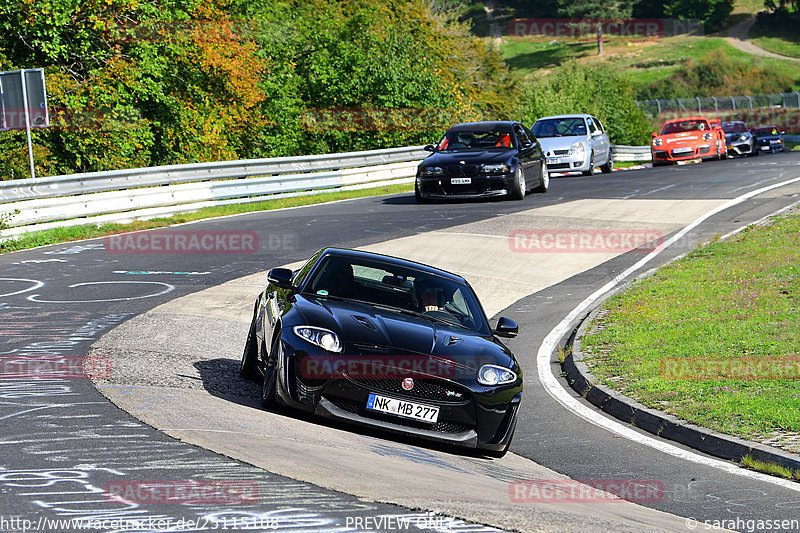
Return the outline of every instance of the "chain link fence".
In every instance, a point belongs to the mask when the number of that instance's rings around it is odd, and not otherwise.
[[[710,118],[718,118],[723,121],[742,120],[752,127],[776,125],[791,133],[800,133],[800,92],[787,93],[718,97],[706,97],[680,98],[637,101],[638,107],[653,118],[657,118],[660,122],[684,116],[701,115]]]

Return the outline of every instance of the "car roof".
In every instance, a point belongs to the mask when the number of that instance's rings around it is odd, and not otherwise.
[[[476,131],[489,131],[499,129],[510,129],[514,124],[522,124],[516,121],[478,121],[474,122],[462,123],[451,126],[447,131],[459,131],[463,130]]]
[[[707,122],[710,123],[709,119],[707,117],[699,116],[695,116],[691,117],[686,117],[678,118],[666,121],[664,124],[679,122],[688,121],[693,121],[702,120]]]
[[[585,114],[565,114],[561,115],[555,115],[542,117],[536,120],[536,122],[547,119],[573,118],[594,118],[593,115]]]
[[[462,276],[428,265],[392,256],[359,250],[348,249],[332,247],[326,247],[321,250],[320,258],[326,255],[344,257],[355,259],[370,259],[379,261],[391,265],[409,268],[440,276],[461,284],[468,284]]]

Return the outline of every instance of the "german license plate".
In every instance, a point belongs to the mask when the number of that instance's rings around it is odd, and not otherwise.
[[[451,184],[455,185],[464,184],[471,184],[471,178],[451,178]]]
[[[374,394],[369,394],[366,407],[368,409],[403,417],[427,422],[434,423],[438,420],[439,408],[386,397]]]
[[[559,164],[562,162],[561,158],[560,158],[551,157],[547,158],[547,164]]]
[[[690,147],[680,147],[682,148],[677,148],[673,149],[673,153],[677,154],[690,153],[694,150]]]

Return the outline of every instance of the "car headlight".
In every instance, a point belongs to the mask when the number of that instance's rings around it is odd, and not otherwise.
[[[489,386],[493,386],[511,383],[517,380],[517,374],[506,368],[496,365],[483,365],[478,372],[477,381],[482,385]]]
[[[444,170],[440,167],[425,167],[423,166],[420,170],[420,174],[426,176],[439,176],[444,174]]]
[[[742,134],[739,138],[740,141],[744,141],[748,140],[748,136],[744,134]]]
[[[486,164],[482,166],[481,171],[483,173],[493,174],[502,173],[506,173],[510,172],[510,167],[506,164]]]
[[[709,132],[707,132],[703,134],[703,140],[708,141],[710,141],[712,138],[712,134]]]
[[[657,138],[653,140],[652,144],[656,147],[661,146],[663,142],[662,139],[658,138]]]
[[[571,146],[569,151],[569,155],[573,156],[582,157],[585,155],[585,148],[583,143],[577,142]]]
[[[342,351],[342,344],[336,334],[332,331],[322,328],[311,326],[296,326],[292,329],[296,335],[313,344],[331,352],[338,353]]]

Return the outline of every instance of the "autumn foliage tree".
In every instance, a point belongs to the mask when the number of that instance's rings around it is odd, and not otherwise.
[[[6,0],[0,7],[0,29],[7,38],[0,42],[0,70],[44,67],[53,127],[34,131],[36,165],[42,175],[156,165],[375,148],[433,141],[450,122],[487,117],[507,118],[517,95],[516,82],[504,67],[497,52],[469,34],[468,28],[431,12],[425,0],[398,1],[360,0],[289,0],[277,3],[235,0]],[[24,176],[27,165],[24,135],[6,131],[0,134],[0,179]]]

